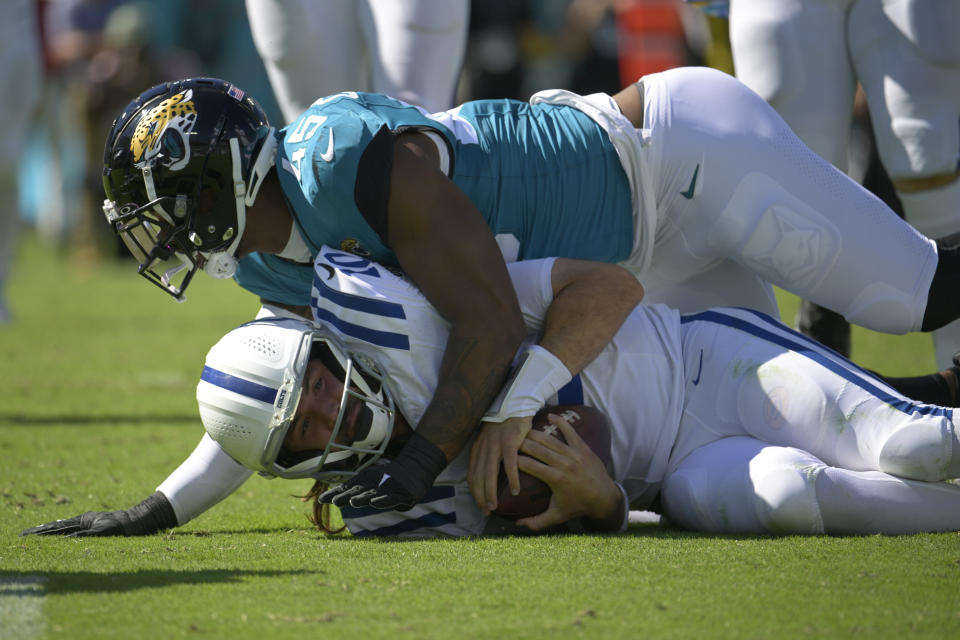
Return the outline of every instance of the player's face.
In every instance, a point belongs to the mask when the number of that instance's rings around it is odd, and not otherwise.
[[[327,445],[336,423],[344,390],[343,382],[331,373],[317,358],[308,362],[304,376],[303,388],[298,407],[284,441],[284,447],[292,452],[322,449]],[[356,398],[350,395],[344,417],[344,422],[336,440],[341,443],[351,443],[356,427],[357,419],[364,404]]]

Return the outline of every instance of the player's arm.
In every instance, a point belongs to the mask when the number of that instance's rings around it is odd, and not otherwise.
[[[39,525],[22,531],[20,535],[65,535],[73,537],[100,536],[133,536],[148,535],[180,526],[217,504],[231,494],[251,476],[252,472],[235,461],[209,436],[205,435],[189,457],[160,484],[152,495],[129,509],[106,512],[87,512],[76,516]],[[309,307],[300,307],[261,299],[262,306],[256,317],[310,317]]]
[[[545,400],[564,381],[576,374],[606,346],[619,329],[626,317],[643,298],[643,287],[631,273],[616,265],[560,258],[555,261],[551,275],[553,299],[546,313],[544,332],[539,344],[531,349],[511,380],[506,395],[513,393],[530,403],[523,417],[514,417],[501,422],[486,422],[472,448],[468,478],[472,492],[479,506],[488,512],[496,509],[497,479],[501,457],[512,492],[519,491],[519,477],[516,453],[532,425],[531,417]],[[555,377],[555,382],[545,391],[516,393],[513,389],[532,389]]]
[[[409,277],[451,326],[434,397],[416,431],[436,444],[450,460],[459,452],[504,381],[510,364],[526,332],[516,295],[500,250],[480,213],[458,187],[438,171],[424,167],[424,161],[404,147],[399,145],[394,168],[391,195],[390,243]]]
[[[172,506],[163,494],[157,491],[145,500],[129,509],[106,512],[88,512],[69,518],[43,524],[23,530],[20,535],[66,535],[72,537],[103,536],[136,536],[153,534],[163,530],[172,528],[178,525]]]
[[[212,507],[231,494],[251,476],[252,472],[230,458],[211,437],[205,435],[190,456],[160,484],[155,492],[142,502],[128,509],[104,512],[88,512],[66,519],[54,521],[24,530],[20,535],[65,535],[73,537],[102,536],[133,536],[148,535],[180,526]]]
[[[643,299],[644,290],[640,282],[627,269],[611,264],[560,258],[555,261],[551,275],[554,297],[547,313],[544,332],[539,344],[560,359],[572,374],[578,373],[606,347],[630,313]]]
[[[451,327],[441,364],[437,389],[407,446],[387,467],[370,468],[320,498],[335,504],[370,505],[382,508],[405,507],[419,500],[442,469],[460,451],[504,381],[511,362],[526,331],[503,257],[484,218],[465,194],[438,169],[433,144],[421,135],[401,137],[393,151],[386,224],[375,225],[393,250],[407,277],[418,287]]]

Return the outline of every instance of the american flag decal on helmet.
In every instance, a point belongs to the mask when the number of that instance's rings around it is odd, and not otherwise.
[[[227,91],[228,95],[239,101],[242,100],[245,94],[244,91],[233,85],[230,85]]]

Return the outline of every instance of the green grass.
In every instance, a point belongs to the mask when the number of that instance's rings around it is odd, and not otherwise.
[[[478,540],[378,541],[323,537],[309,527],[305,506],[293,498],[310,484],[253,478],[225,502],[173,534],[131,539],[18,538],[23,527],[89,510],[125,508],[146,497],[202,436],[193,395],[205,351],[222,333],[253,316],[257,302],[234,285],[197,277],[186,305],[177,305],[134,274],[131,263],[81,264],[25,237],[9,294],[18,322],[0,332],[0,638],[270,638],[304,634],[349,638],[576,638],[799,638],[803,637],[946,638],[960,635],[960,538],[956,533],[900,537],[806,538],[721,537],[687,533],[666,526],[635,525],[622,536],[565,536]],[[928,338],[882,336],[858,330],[854,338],[855,360],[886,373],[919,374],[934,366]],[[795,300],[783,295],[786,317],[792,317]]]

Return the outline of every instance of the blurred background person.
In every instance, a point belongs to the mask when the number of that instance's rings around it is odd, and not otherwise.
[[[470,34],[460,101],[509,97],[524,101],[541,89],[563,87],[580,94],[609,91],[632,83],[642,75],[686,65],[706,65],[732,72],[726,40],[726,20],[716,19],[686,5],[680,0],[501,0],[493,3],[474,2],[471,8]]]
[[[453,106],[465,51],[469,16],[469,0],[247,0],[246,6],[255,44],[264,64],[286,124],[304,111],[318,98],[349,90],[383,93],[434,112]]]
[[[41,31],[47,68],[42,111],[32,128],[20,181],[24,203],[23,216],[34,225],[42,240],[60,250],[69,251],[77,267],[88,268],[102,255],[127,255],[108,226],[104,225],[100,207],[103,199],[102,172],[103,140],[114,118],[134,95],[154,84],[174,79],[204,75],[231,78],[263,96],[262,106],[271,118],[281,118],[261,61],[254,46],[247,19],[234,0],[166,0],[162,4],[145,0],[39,0]],[[217,37],[209,37],[211,25],[216,25]]]
[[[862,88],[875,136],[877,152],[891,180],[906,220],[928,237],[936,238],[960,232],[960,185],[958,169],[960,134],[960,14],[955,3],[932,0],[730,0],[730,39],[737,77],[767,100],[809,147],[839,168],[847,171],[851,139],[851,126],[858,83]],[[849,328],[832,315],[806,304],[798,326],[817,339],[841,351],[849,352]],[[933,333],[937,364],[947,366],[960,346],[960,324],[954,322]]]
[[[19,172],[28,129],[38,107],[41,97],[43,68],[37,5],[33,0],[6,0],[0,4],[0,39],[3,43],[3,52],[0,56],[0,113],[3,117],[4,125],[0,137],[0,326],[9,323],[12,318],[5,296],[6,286],[15,251],[20,217]]]

